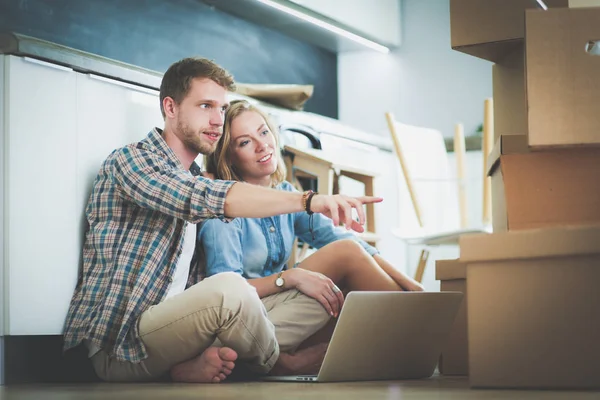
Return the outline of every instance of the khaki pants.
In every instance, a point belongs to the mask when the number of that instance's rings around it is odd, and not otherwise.
[[[146,347],[148,358],[139,363],[132,363],[109,357],[106,352],[100,351],[91,358],[95,371],[100,378],[106,381],[143,381],[154,380],[169,372],[172,367],[197,356],[210,346],[216,343],[232,348],[238,353],[238,359],[246,363],[248,368],[258,373],[268,373],[279,357],[279,351],[290,352],[326,324],[330,317],[317,301],[295,290],[290,290],[260,299],[255,290],[244,278],[234,273],[221,273],[206,279],[181,293],[145,311],[138,320],[140,336]]]

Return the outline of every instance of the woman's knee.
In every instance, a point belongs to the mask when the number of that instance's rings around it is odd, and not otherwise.
[[[361,257],[368,256],[368,253],[364,249],[360,243],[355,240],[351,239],[341,239],[331,244],[334,248],[336,253],[343,257],[354,259]]]

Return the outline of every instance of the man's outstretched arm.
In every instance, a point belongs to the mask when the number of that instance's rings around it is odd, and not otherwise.
[[[230,188],[225,199],[225,216],[233,217],[261,218],[283,214],[304,211],[302,198],[303,194],[267,188],[246,183],[238,182]],[[336,226],[340,222],[358,232],[364,231],[362,226],[365,222],[365,216],[363,208],[364,204],[381,202],[383,198],[365,196],[361,197],[352,197],[341,195],[322,195],[318,194],[313,196],[310,206],[312,212],[321,213],[332,219]],[[352,219],[352,208],[355,208],[359,217],[358,222]]]

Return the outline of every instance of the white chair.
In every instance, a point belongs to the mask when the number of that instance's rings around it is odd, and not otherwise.
[[[484,211],[483,222],[470,227],[467,218],[467,204],[465,192],[464,165],[465,150],[464,137],[461,124],[456,126],[455,147],[457,162],[457,179],[451,179],[449,171],[449,162],[444,139],[439,131],[432,129],[407,125],[397,122],[391,113],[386,113],[386,118],[396,154],[398,158],[416,221],[402,220],[402,227],[393,230],[392,233],[403,240],[409,245],[417,245],[422,247],[414,278],[421,283],[431,248],[437,246],[457,246],[461,234],[490,232],[489,195],[484,195]],[[489,191],[489,181],[484,183],[484,192]],[[489,134],[490,121],[486,120],[486,133]]]

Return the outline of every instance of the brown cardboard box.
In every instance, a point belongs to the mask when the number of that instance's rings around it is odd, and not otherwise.
[[[471,387],[526,388],[599,388],[598,361],[600,357],[600,291],[597,286],[600,279],[600,226],[546,229],[478,235],[466,235],[460,238],[461,261],[467,264],[469,360],[469,379]]]
[[[494,105],[494,138],[495,142],[501,135],[526,135],[528,132],[528,120],[525,84],[525,62],[524,58],[525,52],[523,43],[521,43],[499,63],[492,66],[493,93]]]
[[[588,7],[600,7],[600,0],[569,0],[569,8]]]
[[[600,145],[600,113],[595,111],[600,101],[600,41],[595,49],[596,55],[586,54],[586,43],[595,38],[600,38],[600,8],[588,9],[555,9],[544,12],[526,11],[526,34],[525,46],[518,45],[499,62],[493,66],[494,130],[495,140],[501,135],[528,134],[528,144],[535,149],[558,147],[575,147],[583,145]]]
[[[524,25],[525,17],[523,12],[527,9],[540,9],[537,0],[450,0],[451,44],[453,49],[481,58],[496,62],[500,61],[506,54],[511,52],[524,38]],[[543,0],[548,7],[568,7],[568,0]]]
[[[496,143],[489,157],[488,172],[492,182],[492,223],[494,232],[498,232],[570,225],[600,224],[600,147],[557,149],[529,153],[526,137],[522,135],[502,135]]]
[[[436,263],[436,279],[441,281],[441,291],[455,291],[464,293],[463,301],[456,315],[449,337],[440,357],[439,368],[441,374],[448,375],[468,375],[468,349],[467,326],[467,303],[466,280],[466,265],[459,260],[438,260]]]
[[[545,12],[526,12],[526,72],[529,146],[534,147],[571,146],[595,144],[600,145],[600,114],[597,109],[600,102],[600,8],[551,9]]]

